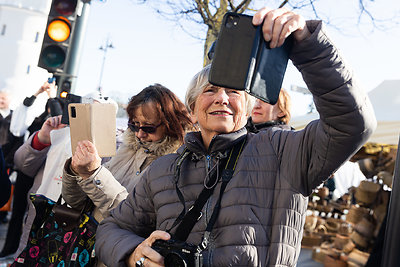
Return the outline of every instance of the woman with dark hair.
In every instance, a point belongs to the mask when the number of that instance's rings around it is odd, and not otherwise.
[[[155,84],[144,89],[138,94],[132,97],[129,102],[126,110],[129,118],[128,127],[124,134],[124,141],[113,158],[102,167],[101,160],[97,153],[95,146],[89,141],[79,142],[75,153],[65,164],[63,178],[62,195],[66,202],[73,207],[81,209],[89,197],[95,206],[93,215],[99,222],[108,215],[110,210],[115,207],[123,200],[139,181],[142,173],[154,160],[163,155],[175,152],[182,143],[186,130],[192,130],[192,124],[187,110],[184,104],[179,100],[175,94],[165,87],[159,84]]]

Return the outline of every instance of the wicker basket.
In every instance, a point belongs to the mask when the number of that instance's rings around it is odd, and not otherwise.
[[[387,206],[382,204],[374,208],[373,212],[373,216],[375,220],[379,223],[381,223],[386,215],[387,211]]]
[[[373,236],[373,233],[375,229],[375,224],[369,220],[365,217],[363,217],[361,221],[354,226],[354,229],[360,234],[369,239]]]
[[[353,230],[353,228],[351,224],[347,222],[342,222],[340,225],[338,232],[340,234],[345,236],[349,236]]]
[[[355,247],[355,244],[350,240],[349,242],[345,244],[342,250],[343,252],[347,254],[351,252]]]
[[[382,180],[384,184],[385,184],[389,187],[390,187],[391,189],[393,180],[393,176],[390,172],[384,171],[380,171],[377,175],[378,178]]]
[[[373,182],[364,180],[365,181],[361,181],[360,185],[358,186],[356,190],[355,197],[359,203],[360,202],[367,204],[370,204],[374,202],[380,189],[381,189],[381,185],[378,184]]]
[[[325,255],[323,263],[324,263],[324,267],[346,267],[348,266],[346,261],[344,261],[339,258],[335,258],[331,256],[327,255]]]
[[[326,224],[325,225],[328,231],[329,232],[333,233],[337,233],[340,227],[342,221],[338,219],[332,218],[330,218],[326,220]]]
[[[341,255],[337,253],[332,249],[326,249],[318,247],[314,247],[312,253],[312,259],[317,262],[322,263],[324,262],[326,256],[340,257],[338,256]]]
[[[364,236],[360,234],[356,231],[353,231],[351,235],[350,236],[351,239],[354,243],[362,248],[367,248],[369,244],[368,241],[368,239],[364,237]]]
[[[303,235],[303,238],[301,244],[303,247],[307,247],[310,248],[315,246],[319,246],[322,242],[322,236],[313,234],[308,234],[310,235]]]
[[[346,216],[346,221],[351,222],[349,223],[357,224],[363,217],[369,213],[368,209],[365,208],[352,205],[347,215]]]
[[[360,265],[351,261],[347,261],[348,267],[362,267],[365,265]]]
[[[341,235],[340,234],[336,234],[336,237],[334,239],[334,247],[338,249],[339,250],[343,250],[344,246],[351,241],[350,237]]]
[[[363,252],[357,249],[355,249],[349,254],[348,258],[348,262],[351,262],[358,265],[359,266],[365,266],[365,265],[367,262],[369,257],[369,253]]]

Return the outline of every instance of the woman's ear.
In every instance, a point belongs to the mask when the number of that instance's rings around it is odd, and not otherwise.
[[[281,111],[277,114],[277,118],[280,120],[281,120],[286,117],[286,114],[282,111]]]
[[[193,124],[196,124],[198,122],[197,117],[194,113],[193,110],[190,114],[190,118]]]

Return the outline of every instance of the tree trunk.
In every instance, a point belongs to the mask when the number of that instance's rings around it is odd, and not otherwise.
[[[203,62],[203,66],[205,66],[211,63],[211,59],[210,61],[207,55],[212,44],[217,38],[218,37],[218,33],[215,34],[214,31],[209,28],[207,31],[206,39],[204,45]]]

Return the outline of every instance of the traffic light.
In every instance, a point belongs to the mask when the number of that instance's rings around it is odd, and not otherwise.
[[[53,73],[63,73],[68,57],[69,48],[71,43],[72,35],[76,18],[76,13],[78,2],[78,0],[52,0],[52,2],[49,14],[40,55],[39,59],[38,66],[43,68]]]

